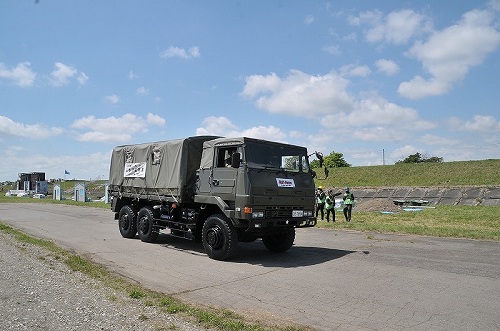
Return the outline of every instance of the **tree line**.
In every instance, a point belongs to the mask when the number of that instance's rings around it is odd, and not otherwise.
[[[311,168],[315,169],[325,167],[325,168],[348,167],[352,167],[344,158],[343,153],[333,151],[328,155],[324,157],[321,153],[315,152],[317,159],[310,162]],[[398,161],[394,164],[419,163],[442,163],[444,158],[435,156],[430,157],[418,152]]]

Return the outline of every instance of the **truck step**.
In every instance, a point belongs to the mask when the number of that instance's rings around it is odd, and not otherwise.
[[[189,240],[193,240],[195,239],[194,236],[191,231],[182,230],[178,229],[171,229],[171,231],[170,235],[174,237],[181,238]]]

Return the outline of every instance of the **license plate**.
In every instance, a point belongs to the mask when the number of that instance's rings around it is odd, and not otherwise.
[[[292,217],[303,217],[303,210],[293,210],[292,213]]]

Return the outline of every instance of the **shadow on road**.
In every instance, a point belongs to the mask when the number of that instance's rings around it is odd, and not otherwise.
[[[242,263],[272,267],[292,268],[297,267],[314,265],[341,258],[357,251],[331,249],[331,248],[316,247],[294,246],[284,253],[278,253],[272,252],[266,249],[261,240],[250,243],[239,243],[237,252],[235,256],[226,262],[238,263]],[[160,235],[155,243],[167,249],[173,249],[194,255],[198,255],[207,256],[201,243],[197,243],[183,239],[164,234]]]
[[[274,267],[291,268],[305,266],[315,265],[334,260],[355,252],[355,251],[331,249],[331,248],[316,247],[296,246],[295,245],[286,252],[282,253],[278,253],[272,252],[266,249],[260,240],[257,240],[256,242],[248,244],[243,244],[239,245],[239,249],[237,255],[230,261],[237,263],[242,263],[258,265],[269,267]]]

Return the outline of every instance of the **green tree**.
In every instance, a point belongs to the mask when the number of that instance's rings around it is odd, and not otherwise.
[[[344,160],[343,155],[342,153],[338,153],[334,151],[333,151],[328,155],[323,157],[324,161],[323,162],[323,167],[331,168],[338,167],[350,167],[351,165]],[[321,168],[319,160],[312,160],[310,164],[311,168]]]
[[[417,152],[417,153],[410,155],[404,159],[402,160],[397,161],[396,164],[411,163],[439,163],[443,162],[443,158],[434,156],[432,157],[428,157]]]
[[[312,160],[310,163],[310,167],[311,169],[315,169],[320,168],[320,164],[319,160],[315,159],[316,160]]]
[[[343,158],[343,153],[340,153],[333,151],[330,154],[324,157],[324,163],[325,167],[331,168],[340,167],[349,167],[352,165],[345,161],[344,156]]]

